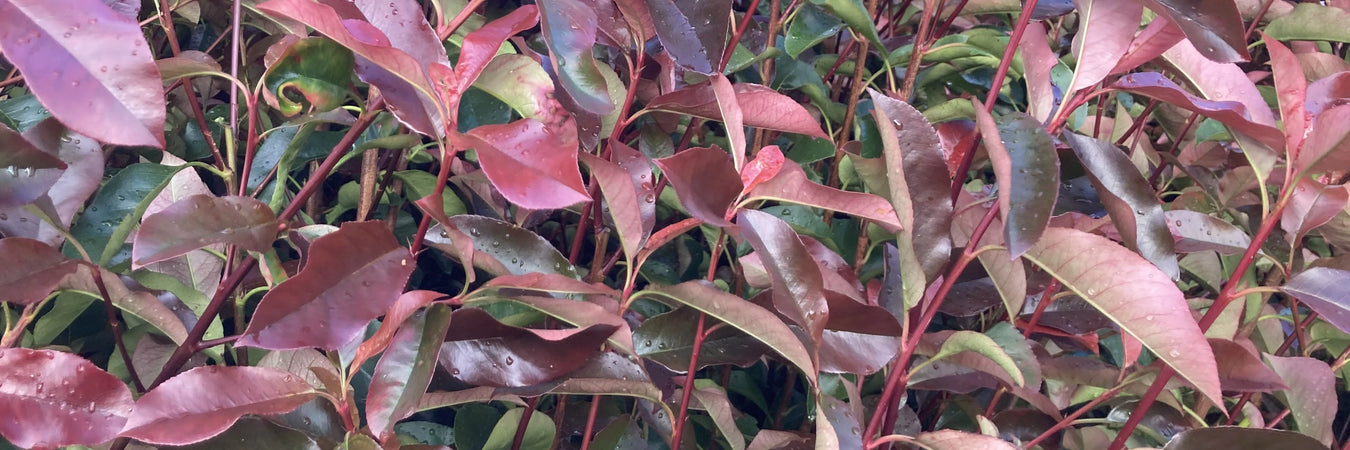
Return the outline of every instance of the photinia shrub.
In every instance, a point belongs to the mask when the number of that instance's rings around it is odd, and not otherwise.
[[[538,0],[531,2],[371,0],[0,0],[0,448],[640,449],[1319,448],[1350,445],[1347,386],[1350,367],[1350,3],[1273,0],[904,0]]]

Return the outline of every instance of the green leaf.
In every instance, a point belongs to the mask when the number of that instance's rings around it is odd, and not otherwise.
[[[863,3],[859,0],[811,0],[812,4],[823,6],[826,11],[842,20],[855,32],[863,36],[870,42],[874,49],[880,50],[886,48],[882,42],[871,17]]]
[[[997,366],[1007,373],[1018,386],[1023,386],[1026,382],[1021,370],[1013,359],[990,337],[974,331],[962,330],[954,333],[945,340],[937,353],[924,363],[912,369],[910,373],[916,373],[928,364],[935,362],[962,352],[972,352],[983,356],[994,362]]]
[[[310,112],[325,112],[341,106],[346,100],[347,89],[353,73],[354,57],[350,50],[329,39],[316,37],[299,40],[288,48],[263,76],[265,99],[286,116],[294,116],[304,111],[307,105]]]
[[[519,447],[514,447],[523,450],[547,450],[552,446],[556,433],[556,426],[547,415],[536,410],[531,415]],[[513,448],[514,438],[524,413],[524,408],[516,408],[507,411],[495,425],[483,446],[483,450],[507,450]]]
[[[185,166],[168,166],[150,163],[140,163],[126,167],[115,175],[100,188],[93,200],[71,227],[72,234],[102,267],[115,267],[124,264],[130,259],[130,250],[124,247],[125,241],[150,203],[167,184],[172,176]],[[68,244],[64,252],[67,256],[78,257],[78,253]]]
[[[1323,41],[1350,42],[1350,13],[1339,7],[1321,5],[1313,3],[1297,3],[1289,14],[1272,20],[1264,29],[1265,33],[1275,39],[1285,41],[1295,40],[1304,41]]]
[[[839,32],[843,25],[841,21],[827,14],[817,5],[808,3],[801,7],[790,25],[784,39],[784,47],[787,54],[792,58],[796,58],[804,51],[820,43]]]
[[[456,410],[454,425],[454,433],[457,447],[467,449],[483,449],[495,427],[503,415],[498,409],[487,405],[477,404],[468,404]],[[517,423],[520,417],[519,413],[515,415]],[[505,444],[509,448],[510,442]],[[518,407],[515,411],[521,411]]]
[[[438,180],[436,175],[421,170],[395,171],[394,176],[404,182],[405,195],[412,200],[424,198],[433,194]],[[447,188],[442,191],[442,204],[446,216],[451,217],[468,213],[465,205],[452,189]]]

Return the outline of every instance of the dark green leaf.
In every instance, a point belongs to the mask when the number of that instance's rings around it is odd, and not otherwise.
[[[334,41],[323,38],[306,38],[298,41],[288,47],[278,60],[269,67],[263,78],[265,97],[271,105],[287,116],[293,116],[305,111],[307,105],[310,112],[324,112],[342,105],[346,101],[348,88],[353,71],[354,57],[351,51]]]

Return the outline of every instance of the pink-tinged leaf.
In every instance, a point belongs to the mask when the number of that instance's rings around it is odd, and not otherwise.
[[[1179,279],[1180,273],[1172,236],[1168,229],[1163,209],[1151,185],[1121,149],[1109,142],[1066,131],[1063,135],[1088,173],[1115,226],[1120,233],[1127,247],[1135,250],[1173,279]]]
[[[889,199],[903,228],[901,235],[910,240],[909,246],[925,277],[922,283],[935,279],[946,266],[951,256],[951,238],[950,233],[953,207],[950,195],[951,178],[946,169],[941,138],[921,112],[905,102],[870,90],[883,142]]]
[[[1004,234],[1011,257],[1018,257],[1039,241],[1049,222],[1059,190],[1059,159],[1053,141],[1043,125],[1023,113],[1013,113],[993,119],[976,99],[975,109],[977,122],[993,165],[999,190],[1000,211],[1005,222]]]
[[[1116,74],[1131,71],[1143,64],[1156,58],[1185,38],[1184,32],[1164,16],[1157,16],[1143,30],[1138,33],[1132,41],[1125,55],[1116,64],[1109,73]]]
[[[1173,67],[1204,98],[1217,101],[1237,101],[1244,105],[1253,122],[1273,129],[1276,136],[1283,136],[1275,127],[1274,115],[1257,88],[1243,69],[1232,63],[1219,63],[1207,58],[1196,49],[1191,40],[1183,40],[1162,54],[1163,59]],[[1243,150],[1243,154],[1261,179],[1266,179],[1279,158],[1275,150],[1283,147],[1283,142],[1270,142],[1262,137],[1266,131],[1249,129],[1230,125],[1239,132],[1236,140]]]
[[[591,175],[599,186],[608,208],[609,215],[613,220],[625,254],[631,261],[636,255],[650,231],[644,222],[644,204],[655,206],[655,193],[645,193],[640,199],[637,187],[625,169],[614,163],[584,152],[579,154],[581,160],[588,168]]]
[[[978,258],[993,282],[1010,316],[1015,317],[1022,311],[1027,292],[1027,279],[1024,265],[1021,259],[1009,257],[1006,250],[991,250],[980,253]],[[970,243],[969,238],[989,208],[973,205],[954,217],[952,232],[955,246],[979,246],[1002,243],[1002,237],[996,233],[985,233],[979,243]],[[976,200],[968,193],[963,191],[958,198],[958,204],[968,205]],[[996,228],[1002,225],[996,217],[989,226]]]
[[[1308,85],[1305,100],[1305,107],[1309,115],[1316,117],[1331,107],[1347,103],[1350,99],[1350,72],[1340,72],[1315,81]]]
[[[461,136],[467,148],[474,148],[485,173],[494,186],[508,200],[519,207],[531,209],[558,209],[590,200],[578,169],[578,143],[574,128],[553,129],[533,119],[523,119],[508,124],[480,126]]]
[[[381,221],[347,222],[339,230],[316,239],[310,247],[307,262],[298,274],[281,283],[264,296],[247,328],[236,345],[278,350],[305,347],[316,347],[328,350],[340,348],[362,333],[369,322],[384,313],[399,297],[414,268],[413,257],[395,238]]]
[[[482,386],[457,391],[445,392],[429,392],[423,395],[419,401],[417,408],[418,412],[437,408],[453,406],[470,403],[483,403],[495,401],[523,406],[527,404],[518,396],[499,392],[498,388]]]
[[[1285,292],[1295,297],[1318,313],[1322,318],[1343,331],[1350,332],[1350,272],[1326,267],[1314,267],[1301,272],[1288,281],[1281,289]]]
[[[615,325],[594,325],[590,327],[560,330],[533,329],[514,327],[503,324],[481,309],[467,308],[456,311],[452,316],[456,326],[451,328],[440,351],[439,363],[453,376],[469,384],[500,387],[518,387],[534,385],[551,381],[581,366],[600,349],[600,344],[618,329]]]
[[[1269,392],[1288,389],[1277,373],[1273,371],[1261,361],[1260,357],[1252,353],[1241,345],[1230,340],[1212,338],[1208,340],[1217,362],[1220,381],[1224,391],[1235,392]]]
[[[902,343],[899,337],[826,329],[819,343],[819,371],[827,373],[851,373],[865,375],[877,372],[896,356]],[[883,316],[874,316],[874,318],[889,317],[890,313]]]
[[[71,133],[54,118],[49,118],[31,127],[23,133],[24,139],[35,147],[60,158],[68,166],[63,172],[58,169],[38,169],[33,172],[33,178],[38,178],[44,172],[60,172],[55,182],[46,189],[46,198],[39,197],[33,202],[37,206],[55,212],[61,227],[69,227],[75,216],[89,198],[100,186],[104,171],[104,161],[101,145],[93,139]],[[53,245],[59,245],[66,238],[50,225],[20,206],[10,207],[0,205],[0,234],[10,237],[29,237]],[[0,181],[0,198],[13,194],[9,186]],[[25,171],[15,170],[21,174],[26,175]]]
[[[592,52],[595,45],[598,20],[596,11],[580,0],[545,0],[537,3],[542,15],[542,36],[552,56],[553,67],[559,76],[559,83],[574,102],[584,110],[594,114],[606,114],[615,107],[608,93],[605,79]]]
[[[1286,403],[1297,426],[1299,432],[1318,440],[1324,445],[1331,445],[1333,441],[1333,421],[1337,412],[1336,378],[1327,363],[1313,358],[1305,357],[1280,357],[1266,354],[1267,362],[1289,387],[1284,391]]]
[[[932,450],[1010,450],[1017,449],[1011,443],[995,437],[955,430],[938,430],[940,431],[922,433],[915,437],[914,441]]]
[[[1350,126],[1350,104],[1336,104],[1318,114],[1309,131],[1303,147],[1297,156],[1296,165],[1299,173],[1336,171],[1350,168]]]
[[[1033,21],[1028,24],[1025,33],[1018,46],[1024,61],[1025,71],[1025,80],[1027,84],[1028,113],[1040,121],[1044,122],[1048,121],[1055,108],[1054,87],[1052,83],[1051,70],[1059,63],[1058,56],[1051,50],[1048,43],[1048,37],[1044,23],[1039,21]]]
[[[1107,316],[1123,330],[1130,333],[1213,402],[1218,403],[1223,401],[1214,357],[1187,304],[1184,296],[1168,276],[1138,255],[1105,238],[1072,229],[1050,228],[1045,233],[1041,241],[1024,255],[1059,280],[1069,289]]]
[[[1132,93],[1150,97],[1196,112],[1229,126],[1237,131],[1248,135],[1264,144],[1273,148],[1282,148],[1284,143],[1284,135],[1279,129],[1261,122],[1248,112],[1247,105],[1243,102],[1220,100],[1207,100],[1195,96],[1185,91],[1179,86],[1159,73],[1152,72],[1126,74],[1115,82],[1111,87]]]
[[[719,73],[713,75],[709,80],[718,108],[719,116],[724,123],[731,148],[730,150],[737,169],[742,170],[745,164],[746,140],[744,129],[745,123],[741,106],[735,89],[725,75]]]
[[[1070,85],[1065,91],[1067,96],[1093,86],[1102,81],[1109,72],[1126,52],[1138,28],[1143,12],[1143,4],[1137,1],[1093,0],[1074,0],[1080,15],[1079,29],[1072,43],[1072,53],[1077,62]]]
[[[1232,224],[1207,214],[1189,210],[1173,209],[1165,213],[1168,226],[1175,240],[1175,251],[1179,253],[1188,253],[1213,250],[1223,254],[1243,253],[1250,244],[1251,238],[1244,231]]]
[[[539,20],[539,12],[536,5],[523,5],[505,16],[491,22],[465,36],[461,45],[461,50],[458,62],[450,72],[454,77],[452,87],[456,93],[461,94],[475,81],[497,53],[501,46],[509,37],[535,26]],[[448,104],[459,104],[455,101]]]
[[[1326,186],[1310,178],[1302,178],[1295,188],[1289,201],[1281,216],[1281,227],[1285,230],[1287,241],[1293,243],[1299,242],[1302,236],[1330,221],[1345,208],[1350,197],[1350,191],[1343,185]]]
[[[261,252],[269,249],[278,232],[278,224],[275,214],[265,203],[249,197],[200,195],[193,195],[145,218],[140,226],[133,243],[133,263],[136,268],[152,263],[172,258],[214,244],[232,244],[251,251]]]
[[[726,226],[731,224],[724,216],[743,188],[739,175],[729,154],[718,148],[697,147],[684,150],[672,156],[652,161],[659,167],[679,197],[681,203],[690,215],[711,225]]]
[[[65,277],[78,269],[79,262],[67,258],[58,250],[44,243],[32,239],[17,237],[0,239],[0,301],[24,305],[35,303],[44,299],[58,286]]]
[[[681,66],[698,73],[709,74],[720,70],[728,36],[732,0],[647,0],[646,4],[662,46]]]
[[[2,348],[0,352],[0,411],[6,419],[0,421],[0,434],[12,444],[21,448],[53,448],[71,445],[95,446],[116,437],[123,427],[134,401],[131,393],[120,379],[104,371],[86,359],[64,352],[18,348]]]
[[[512,295],[508,297],[487,298],[488,302],[478,302],[478,304],[500,301],[512,302],[535,310],[556,319],[560,322],[580,328],[588,328],[594,326],[614,326],[618,331],[609,335],[607,346],[626,355],[635,355],[632,333],[626,322],[620,320],[615,308],[607,308],[596,303],[560,299],[544,296]]]
[[[1232,63],[1246,61],[1250,58],[1246,50],[1246,39],[1242,31],[1246,28],[1234,2],[1224,1],[1180,0],[1149,0],[1150,9],[1168,17],[1170,21],[1177,24],[1203,56],[1218,63]]]
[[[350,365],[354,367],[359,367],[368,359],[383,351],[388,347],[396,332],[400,331],[404,322],[423,307],[434,301],[451,298],[448,295],[433,291],[423,290],[414,290],[402,294],[389,309],[385,315],[377,332],[359,345]]]
[[[759,150],[751,162],[741,169],[741,181],[744,186],[743,193],[752,191],[758,186],[775,177],[782,168],[785,160],[784,156],[778,146],[770,145]]]
[[[619,296],[619,292],[601,284],[591,283],[557,274],[548,273],[531,272],[519,275],[505,275],[496,277],[486,283],[477,291],[478,293],[497,292],[505,288],[550,293],[581,294],[606,296],[617,299]]]
[[[755,210],[744,210],[739,213],[740,236],[751,245],[760,256],[773,281],[773,304],[777,310],[808,331],[813,340],[818,342],[830,317],[829,309],[824,295],[823,280],[819,267],[806,249],[800,238],[790,225],[771,214]]]
[[[691,281],[672,286],[656,287],[634,294],[634,298],[645,297],[676,302],[687,305],[723,322],[761,341],[800,369],[814,385],[817,373],[810,354],[790,328],[772,312],[756,304],[722,291],[702,281]]]
[[[291,411],[317,396],[318,392],[303,379],[290,373],[268,368],[237,366],[228,367],[208,366],[193,369],[171,378],[142,396],[131,411],[121,435],[149,443],[164,445],[184,445],[202,441],[226,430],[245,414],[261,415],[280,414]]]
[[[36,147],[20,134],[4,126],[0,126],[0,168],[14,168],[13,171],[24,171],[31,174],[33,170],[53,168],[60,169],[67,169],[67,164],[56,156]]]
[[[702,408],[708,412],[721,435],[728,443],[732,450],[745,450],[744,436],[737,426],[733,412],[736,412],[728,399],[727,392],[723,387],[708,379],[695,380],[695,386],[692,394]],[[832,400],[840,406],[844,406],[842,402],[830,396],[824,396],[820,398]],[[858,427],[856,419],[851,422],[854,427]],[[847,411],[846,407],[840,409]]]
[[[395,423],[413,413],[419,399],[426,391],[436,366],[434,362],[450,325],[451,312],[448,306],[440,305],[427,310],[401,326],[376,366],[370,385],[366,405],[367,422],[373,434],[382,438],[392,431]]]
[[[436,61],[448,61],[444,47],[426,19],[420,4],[414,0],[358,0],[353,4],[365,17],[370,24],[380,31],[389,41],[392,47],[402,50],[415,59],[425,68]]]
[[[437,227],[429,231],[427,238],[430,244],[434,238],[439,246],[451,245],[458,248],[465,242],[471,242],[473,251],[473,265],[494,275],[521,275],[535,272],[560,274],[574,278],[580,278],[576,270],[563,255],[544,238],[526,229],[499,220],[473,215],[457,215],[447,221],[448,228]],[[460,234],[447,233],[443,235],[439,232],[457,230]]]
[[[79,0],[64,2],[51,2],[43,0],[2,0],[0,4],[0,52],[24,74],[27,86],[49,111],[65,125],[83,134],[108,144],[164,147],[164,127],[166,115],[163,86],[150,49],[137,22],[113,11],[100,0]]]
[[[820,127],[819,122],[800,104],[791,98],[763,85],[748,83],[737,83],[732,85],[743,116],[742,120],[745,126],[795,133],[825,139],[830,138]],[[705,82],[662,95],[651,100],[647,105],[647,109],[668,111],[725,122],[718,101],[718,96],[710,82]]]
[[[1172,437],[1163,450],[1196,450],[1250,448],[1278,448],[1286,450],[1323,450],[1327,447],[1316,439],[1291,431],[1231,426],[1219,426],[1221,427],[1198,428],[1183,431]]]
[[[795,163],[788,163],[783,166],[776,176],[748,193],[743,203],[747,201],[766,200],[795,203],[849,214],[870,220],[885,228],[896,230],[902,229],[891,203],[876,195],[856,192],[844,191],[816,183],[808,179],[802,167]]]
[[[100,268],[103,284],[112,302],[118,309],[148,323],[160,332],[178,344],[182,344],[186,340],[187,330],[183,323],[174,312],[164,305],[151,293],[139,290],[133,291],[126,286],[118,275],[106,269]],[[60,288],[81,291],[93,297],[100,297],[102,291],[94,280],[93,271],[90,265],[79,265],[74,273],[62,280]]]
[[[1270,58],[1270,64],[1274,79],[1281,117],[1283,121],[1287,152],[1291,159],[1298,155],[1303,143],[1307,129],[1307,118],[1304,104],[1307,90],[1307,79],[1298,58],[1288,48],[1278,41],[1262,33]]]

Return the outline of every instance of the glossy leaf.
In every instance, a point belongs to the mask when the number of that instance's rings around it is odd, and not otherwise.
[[[399,297],[414,267],[412,254],[398,243],[382,222],[348,222],[337,231],[316,239],[309,248],[307,263],[298,274],[279,284],[264,296],[247,328],[236,345],[278,350],[305,347],[315,347],[331,350],[341,347],[363,332],[367,323],[384,313]]]
[[[532,5],[522,5],[501,18],[492,21],[475,30],[464,37],[458,62],[449,73],[453,74],[453,80],[444,80],[451,83],[452,92],[461,94],[478,79],[480,75],[493,59],[502,45],[509,37],[535,26],[539,20],[538,6]],[[444,69],[448,66],[437,66]]]
[[[179,168],[150,163],[140,163],[124,168],[102,185],[92,201],[79,216],[70,229],[71,234],[78,239],[96,262],[117,267],[130,259],[130,251],[125,251],[123,243],[140,215],[159,191],[166,185]],[[67,256],[73,256],[74,252],[66,251]]]
[[[671,186],[680,197],[680,202],[690,215],[712,225],[725,226],[731,224],[725,217],[727,210],[743,189],[739,175],[729,154],[717,148],[697,147],[684,150],[672,156],[652,161],[660,168],[664,177],[668,179]]]
[[[1269,392],[1283,390],[1288,388],[1278,375],[1263,363],[1258,356],[1253,354],[1240,344],[1226,339],[1212,339],[1208,340],[1218,364],[1220,381],[1224,391],[1241,392]]]
[[[1307,80],[1297,57],[1280,42],[1263,33],[1267,49],[1270,54],[1272,69],[1286,141],[1286,150],[1288,155],[1297,155],[1302,146],[1307,128],[1308,115],[1304,108],[1307,88]]]
[[[512,295],[500,298],[488,296],[481,299],[465,300],[466,305],[502,302],[510,302],[519,304],[555,318],[564,323],[581,328],[603,325],[616,327],[619,331],[608,338],[608,346],[627,355],[635,354],[632,333],[625,322],[621,321],[613,312],[597,304],[588,302],[523,295]]]
[[[761,257],[773,281],[773,304],[778,311],[808,331],[813,340],[818,341],[829,319],[829,311],[824,294],[824,283],[819,267],[813,260],[799,237],[788,224],[770,214],[755,210],[740,211],[738,222],[741,226],[741,237],[750,244]]]
[[[1132,93],[1151,97],[1196,112],[1232,127],[1239,132],[1244,133],[1272,148],[1282,148],[1284,144],[1283,133],[1272,126],[1264,123],[1252,114],[1248,104],[1230,100],[1207,100],[1193,95],[1183,90],[1173,82],[1156,72],[1144,72],[1125,75],[1116,81],[1111,87]]]
[[[37,169],[47,169],[51,168],[64,169],[68,166],[56,156],[36,147],[19,133],[6,127],[0,126],[0,167],[6,168],[13,167],[15,171],[24,171],[27,175]]]
[[[810,355],[802,344],[788,327],[770,311],[736,296],[723,292],[698,281],[692,281],[669,287],[654,287],[634,294],[636,298],[648,297],[676,302],[689,306],[723,322],[761,341],[800,369],[814,383],[816,372]]]
[[[709,75],[719,69],[726,45],[732,0],[649,0],[645,2],[660,41],[676,62],[690,70]]]
[[[437,306],[415,315],[410,322],[406,322],[393,337],[375,369],[366,402],[366,415],[368,424],[375,435],[383,436],[393,430],[394,423],[413,413],[419,399],[426,390],[435,369],[434,361],[450,325],[450,309],[445,306]]]
[[[1279,430],[1230,426],[1198,428],[1183,431],[1172,438],[1163,450],[1210,450],[1240,448],[1278,448],[1290,450],[1321,450],[1327,447],[1320,442],[1300,433]]]
[[[357,0],[352,3],[364,16],[366,20],[388,39],[392,47],[402,50],[410,55],[425,67],[434,62],[447,61],[445,50],[436,34],[422,12],[422,6],[416,0]]]
[[[557,434],[556,427],[548,415],[535,411],[530,417],[519,446],[514,445],[514,438],[523,419],[524,410],[519,407],[506,411],[493,428],[486,442],[482,448],[486,450],[506,450],[514,448],[525,450],[547,450],[553,443]]]
[[[1134,249],[1174,280],[1180,278],[1180,271],[1173,246],[1174,242],[1168,230],[1163,209],[1150,183],[1135,167],[1124,153],[1112,143],[1066,131],[1064,136],[1091,177],[1098,193],[1127,247]]]
[[[856,33],[869,41],[873,47],[879,49],[886,48],[879,35],[876,26],[873,22],[871,16],[861,0],[811,0],[812,3],[823,6],[826,11],[842,20]]]
[[[760,200],[769,200],[793,203],[845,213],[870,220],[889,229],[901,229],[902,225],[898,220],[893,207],[884,199],[875,195],[841,190],[819,184],[809,180],[801,166],[795,163],[784,165],[775,177],[750,191],[742,203]]]
[[[1188,40],[1182,40],[1162,54],[1163,60],[1173,66],[1202,97],[1217,101],[1237,101],[1244,105],[1253,122],[1263,126],[1252,129],[1230,124],[1220,120],[1240,133],[1235,139],[1259,179],[1265,179],[1273,169],[1278,156],[1275,150],[1283,146],[1283,142],[1272,142],[1266,135],[1270,129],[1276,131],[1274,115],[1255,85],[1237,65],[1232,63],[1219,63],[1207,58]]]
[[[1285,292],[1295,297],[1318,313],[1324,319],[1341,330],[1350,332],[1350,272],[1326,267],[1313,267],[1299,273],[1290,279],[1281,289]]]
[[[912,241],[911,248],[917,261],[921,264],[926,280],[935,280],[950,258],[952,245],[950,233],[953,207],[950,197],[951,178],[945,169],[944,153],[940,138],[922,113],[907,103],[881,94],[875,91],[870,91],[879,122],[889,122],[892,128],[879,123],[882,128],[883,148],[887,171],[886,177],[890,201],[899,217],[903,235]],[[894,141],[889,138],[893,129]]]
[[[1318,440],[1324,445],[1331,445],[1333,441],[1333,423],[1338,405],[1329,399],[1336,398],[1336,384],[1335,377],[1330,368],[1325,362],[1310,357],[1280,357],[1267,354],[1266,359],[1271,368],[1283,378],[1289,389],[1285,390],[1285,403],[1290,410],[1299,432]]]
[[[1065,286],[1104,314],[1125,331],[1132,335],[1212,401],[1221,403],[1222,399],[1214,356],[1191,313],[1184,296],[1168,277],[1144,259],[1113,242],[1102,237],[1071,229],[1051,228],[1037,245],[1028,251],[1025,256],[1059,280]]]
[[[1073,93],[1101,82],[1127,50],[1138,28],[1143,12],[1142,2],[1117,2],[1110,0],[1074,0],[1080,17],[1080,25],[1072,43],[1072,53],[1077,63],[1073,72],[1073,79],[1065,93]]]
[[[69,227],[76,214],[99,186],[104,170],[104,160],[101,146],[97,141],[70,132],[55,119],[49,118],[35,124],[23,132],[23,139],[45,152],[56,155],[66,166],[57,179],[45,189],[45,193],[61,226]],[[54,245],[59,245],[66,238],[34,214],[19,207],[7,207],[0,204],[0,232],[9,237],[29,237]],[[16,193],[8,184],[0,181],[0,199]],[[39,173],[58,169],[38,169],[33,172],[33,178],[38,178]],[[27,172],[16,168],[15,173],[4,172],[5,175],[22,174],[26,176]],[[10,198],[4,198],[0,203],[10,202]],[[44,198],[38,197],[35,201],[44,202]]]
[[[1212,216],[1195,211],[1174,209],[1164,213],[1169,227],[1176,241],[1174,251],[1185,253],[1213,250],[1223,254],[1231,254],[1243,252],[1249,247],[1251,239],[1246,233],[1236,226]]]
[[[207,366],[193,369],[173,377],[138,399],[120,435],[149,443],[165,445],[183,445],[201,441],[225,431],[245,414],[265,415],[289,412],[318,395],[312,386],[299,377],[273,369],[240,366],[228,367]],[[220,390],[218,386],[231,386]]]
[[[537,3],[542,17],[541,26],[543,31],[542,35],[553,57],[554,69],[558,75],[561,86],[580,107],[593,114],[605,114],[614,108],[607,91],[606,80],[597,67],[598,63],[591,52],[595,44],[598,18],[596,11],[580,0],[548,0]]]
[[[1305,143],[1296,160],[1297,169],[1301,172],[1318,172],[1350,169],[1350,132],[1344,124],[1350,123],[1350,105],[1336,104],[1317,115],[1307,135]]]
[[[65,125],[83,134],[108,144],[164,147],[165,103],[159,73],[153,61],[154,57],[136,21],[119,14],[98,0],[75,0],[67,2],[51,2],[40,0],[0,0],[0,52],[24,74],[27,86],[49,111]],[[100,45],[77,45],[85,42],[96,42]]]
[[[288,116],[293,116],[302,112],[305,106],[309,106],[312,112],[325,112],[340,106],[345,102],[355,60],[351,51],[334,41],[322,38],[309,38],[300,40],[289,46],[276,62],[271,65],[263,76],[265,98],[269,104]],[[299,99],[291,97],[290,93],[299,93]],[[296,100],[304,100],[303,104]]]
[[[730,151],[738,171],[744,169],[746,157],[746,139],[744,127],[745,123],[744,116],[737,94],[730,81],[725,75],[719,73],[711,76],[708,81],[714,94],[718,109],[718,116],[725,124],[727,136],[730,144]]]
[[[533,59],[524,55],[502,54],[492,59],[474,83],[473,87],[483,90],[512,108],[524,118],[530,118],[545,123],[563,123],[571,114],[564,110],[557,99],[553,80],[541,65]]]
[[[578,272],[561,253],[546,240],[530,231],[508,223],[486,217],[470,215],[461,215],[448,219],[449,226],[460,232],[460,236],[467,236],[472,242],[474,253],[473,264],[494,275],[541,273],[558,274],[579,279]],[[440,232],[444,230],[438,227],[428,231],[428,244],[446,246],[452,238],[448,233],[443,237]],[[455,236],[456,243],[462,239]]]
[[[830,138],[824,132],[815,118],[800,104],[791,98],[766,86],[750,83],[734,83],[732,87],[743,115],[742,119],[745,126],[795,133],[825,139]],[[718,103],[718,97],[711,83],[699,83],[657,97],[648,102],[647,109],[675,112],[718,121],[725,121]]]
[[[432,291],[422,290],[414,290],[403,293],[387,311],[378,331],[373,335],[361,342],[351,360],[351,366],[359,367],[371,357],[383,351],[389,346],[395,335],[402,330],[404,322],[417,313],[424,307],[435,301],[450,298],[447,295]]]
[[[932,450],[1009,450],[1017,448],[1008,442],[995,437],[949,429],[923,433],[915,437],[915,441]]]
[[[977,257],[993,282],[1010,316],[1014,317],[1021,312],[1027,295],[1027,279],[1022,259],[1011,257],[1006,250],[995,249],[983,252]],[[970,237],[989,208],[973,206],[954,216],[952,234],[955,245],[962,246],[1002,244],[1002,237],[996,233],[985,233],[979,243],[969,243]],[[957,202],[965,206],[975,200],[967,193],[962,193]],[[1001,226],[1001,222],[995,217],[990,225],[991,230]]]
[[[1350,42],[1350,35],[1347,31],[1350,24],[1350,13],[1343,8],[1331,5],[1311,4],[1300,4],[1295,4],[1292,11],[1288,14],[1274,19],[1265,27],[1264,32],[1274,38],[1281,40],[1306,40]]]
[[[1344,185],[1326,186],[1313,180],[1305,178],[1299,181],[1292,193],[1288,204],[1281,214],[1281,225],[1287,234],[1287,241],[1297,244],[1303,235],[1329,222],[1345,208],[1350,197],[1350,191]]]
[[[53,448],[70,445],[94,446],[117,436],[127,420],[127,415],[134,401],[131,393],[122,381],[79,356],[52,350],[35,350],[23,348],[5,348],[0,350],[0,395],[0,409],[6,412],[6,420],[0,422],[0,435],[11,444],[24,448]]]
[[[1050,119],[1056,104],[1055,89],[1051,73],[1059,62],[1059,56],[1049,48],[1049,38],[1044,22],[1030,22],[1026,29],[1025,34],[1019,44],[1019,51],[1024,59],[1028,97],[1027,114],[1044,123]]]
[[[1025,379],[1020,369],[1012,359],[990,337],[973,331],[963,330],[952,334],[945,339],[939,349],[928,361],[935,362],[962,352],[972,352],[983,356],[993,362],[1008,375],[1016,385],[1021,386],[1025,384]]]
[[[145,291],[129,289],[116,274],[106,269],[100,268],[102,281],[109,298],[115,307],[147,323],[179,345],[186,340],[187,331],[183,322],[167,307],[158,300],[155,295]],[[80,291],[93,298],[101,298],[102,290],[95,281],[93,275],[93,267],[89,265],[79,265],[74,273],[64,278],[59,288]]]
[[[524,401],[515,395],[501,393],[492,387],[482,386],[458,391],[446,392],[428,392],[419,399],[417,410],[424,411],[437,408],[455,406],[464,404],[497,401],[519,405],[525,405]]]
[[[649,318],[634,330],[632,335],[636,353],[644,358],[654,361],[678,373],[687,373],[695,339],[695,328],[688,325],[697,322],[700,311],[689,307],[682,307],[670,312]],[[717,327],[703,339],[698,362],[698,369],[716,365],[731,365],[746,367],[757,361],[768,349],[759,340],[733,327]],[[714,329],[709,325],[704,329]],[[708,319],[712,324],[717,322]]]
[[[1180,27],[1186,36],[1205,57],[1218,63],[1230,63],[1246,61],[1250,58],[1246,50],[1246,39],[1242,32],[1245,28],[1242,19],[1234,3],[1196,0],[1151,0],[1150,5],[1157,12],[1166,16]]]
[[[875,373],[886,366],[899,352],[902,341],[899,336],[894,336],[847,331],[826,328],[819,342],[819,371],[826,373],[848,373],[866,375]],[[883,316],[874,315],[873,318],[891,323],[896,323]]]
[[[577,164],[577,137],[569,128],[553,129],[533,119],[523,119],[509,124],[479,126],[463,137],[467,145],[476,150],[484,171],[493,185],[508,200],[520,207],[532,209],[558,209],[589,200]]]
[[[67,258],[55,249],[44,243],[30,239],[17,237],[0,239],[0,301],[24,305],[36,303],[44,299],[57,288],[65,277],[77,270],[79,262]]]
[[[618,327],[610,324],[600,324],[582,328],[559,330],[545,330],[514,327],[503,324],[481,309],[467,308],[454,312],[453,319],[456,325],[450,329],[440,350],[439,363],[454,376],[467,383],[486,386],[511,387],[529,386],[548,382],[581,366]]]
[[[825,13],[820,6],[810,3],[806,3],[801,6],[788,28],[784,38],[784,48],[788,56],[796,58],[804,51],[813,47],[839,32],[843,25],[841,21]]]
[[[232,244],[251,251],[261,252],[269,249],[277,234],[278,224],[275,214],[266,204],[252,198],[235,196],[217,197],[210,195],[193,195],[145,218],[138,230],[133,246],[133,265],[137,267],[179,256],[188,252],[215,244]]]
[[[1059,184],[1059,159],[1050,136],[1042,125],[1024,114],[1017,113],[991,118],[982,105],[977,104],[975,109],[978,124],[990,156],[999,188],[1000,210],[1005,221],[1004,234],[1011,257],[1020,256],[1039,241],[1047,226],[1055,203]]]
[[[597,182],[608,206],[609,214],[613,220],[625,254],[631,262],[651,231],[644,219],[647,215],[644,210],[644,204],[654,206],[656,198],[654,193],[644,193],[639,197],[639,188],[626,170],[619,165],[587,153],[580,153],[580,159],[587,167],[591,175]]]

